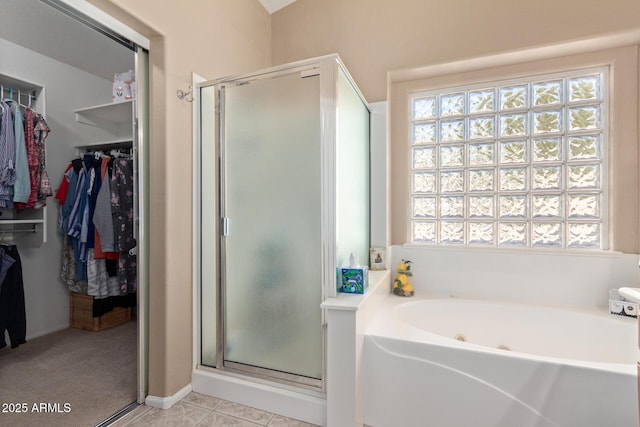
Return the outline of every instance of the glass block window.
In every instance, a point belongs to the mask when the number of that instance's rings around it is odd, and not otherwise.
[[[417,243],[478,245],[512,247],[588,248],[606,249],[606,157],[607,69],[600,68],[466,87],[418,93],[410,97],[411,190],[410,241]]]

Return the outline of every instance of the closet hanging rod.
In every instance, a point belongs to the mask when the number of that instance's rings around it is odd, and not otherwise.
[[[37,99],[36,92],[34,91],[29,92],[19,89],[15,89],[11,87],[6,87],[0,84],[0,98],[5,99],[9,98],[22,104],[22,97],[27,97],[27,102],[23,103],[31,108],[31,103]],[[16,93],[17,95],[17,99],[13,98]]]
[[[21,228],[17,229],[5,228],[0,228],[0,235],[6,234],[19,233],[35,233],[37,232],[37,228],[35,224],[32,228]],[[10,224],[5,224],[8,225],[12,225]],[[4,224],[0,224],[0,226],[2,225]]]

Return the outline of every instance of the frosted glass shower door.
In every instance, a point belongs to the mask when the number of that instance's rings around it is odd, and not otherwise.
[[[224,349],[224,364],[233,368],[252,370],[268,375],[263,369],[305,378],[320,379],[322,371],[321,294],[321,172],[319,76],[303,77],[298,73],[276,77],[222,85],[221,103],[223,148],[222,211],[226,219],[225,234],[222,238],[222,286],[224,303],[223,316],[225,338]]]

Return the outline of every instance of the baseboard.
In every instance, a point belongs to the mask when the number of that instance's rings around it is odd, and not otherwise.
[[[30,340],[43,336],[69,328],[69,323],[64,323],[66,324],[60,324],[55,326],[49,327],[47,329],[35,332],[32,332],[26,335],[26,338],[27,342]]]
[[[326,398],[311,395],[251,381],[225,374],[195,369],[192,375],[193,391],[225,400],[231,401],[321,426],[326,425]]]
[[[160,397],[148,395],[145,400],[145,405],[156,408],[163,409],[169,409],[192,391],[192,385],[188,384],[180,390],[174,394],[170,396],[164,397]]]

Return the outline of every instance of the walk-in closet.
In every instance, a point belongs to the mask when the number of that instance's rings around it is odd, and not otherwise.
[[[2,0],[0,40],[0,396],[0,425],[24,426],[45,425],[97,425],[140,399],[139,361],[138,254],[139,225],[137,137],[136,45],[118,39],[60,10],[60,2],[45,0]]]

